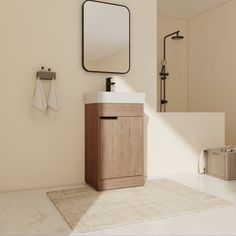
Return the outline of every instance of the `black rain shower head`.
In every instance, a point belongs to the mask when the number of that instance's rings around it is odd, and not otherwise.
[[[173,36],[172,39],[175,40],[183,39],[185,37],[183,36]]]
[[[172,37],[173,40],[179,40],[184,38],[184,36],[181,36],[179,35],[180,31],[177,31],[175,36]]]

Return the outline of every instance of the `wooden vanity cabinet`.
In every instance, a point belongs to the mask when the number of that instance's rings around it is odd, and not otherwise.
[[[85,181],[99,191],[104,190],[144,185],[144,169],[143,130],[143,104],[121,104],[113,103],[111,104],[104,103],[100,104],[86,104],[85,107]]]

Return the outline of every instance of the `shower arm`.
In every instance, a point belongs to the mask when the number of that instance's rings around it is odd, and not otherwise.
[[[177,31],[175,32],[174,32],[165,36],[164,39],[164,60],[166,60],[166,39],[174,35],[178,35],[180,32],[181,31]]]

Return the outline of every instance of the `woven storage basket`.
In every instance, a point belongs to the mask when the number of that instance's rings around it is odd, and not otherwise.
[[[212,149],[207,151],[207,155],[205,157],[205,174],[213,176],[221,179],[228,180],[232,180],[236,179],[236,152],[226,152],[220,151],[216,149]]]

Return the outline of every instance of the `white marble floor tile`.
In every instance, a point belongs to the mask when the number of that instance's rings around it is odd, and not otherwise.
[[[69,227],[48,198],[46,194],[47,191],[55,190],[55,188],[51,188],[47,189],[43,189],[28,191],[24,191],[4,193],[0,194],[0,236],[15,235],[57,235],[70,235],[71,231]],[[70,188],[78,186],[67,187]]]
[[[234,203],[234,205],[224,208],[167,218],[159,220],[151,221],[119,227],[94,232],[90,232],[80,235],[97,235],[101,236],[116,235],[236,235],[236,181],[232,181],[228,182],[204,175],[202,176],[190,174],[184,174],[167,177],[175,181],[225,199]],[[4,193],[0,193],[0,236],[55,236],[75,236],[76,234],[72,232],[60,214],[48,198],[45,192],[68,188],[74,188],[80,186],[69,186],[67,187],[59,187],[26,191]]]

